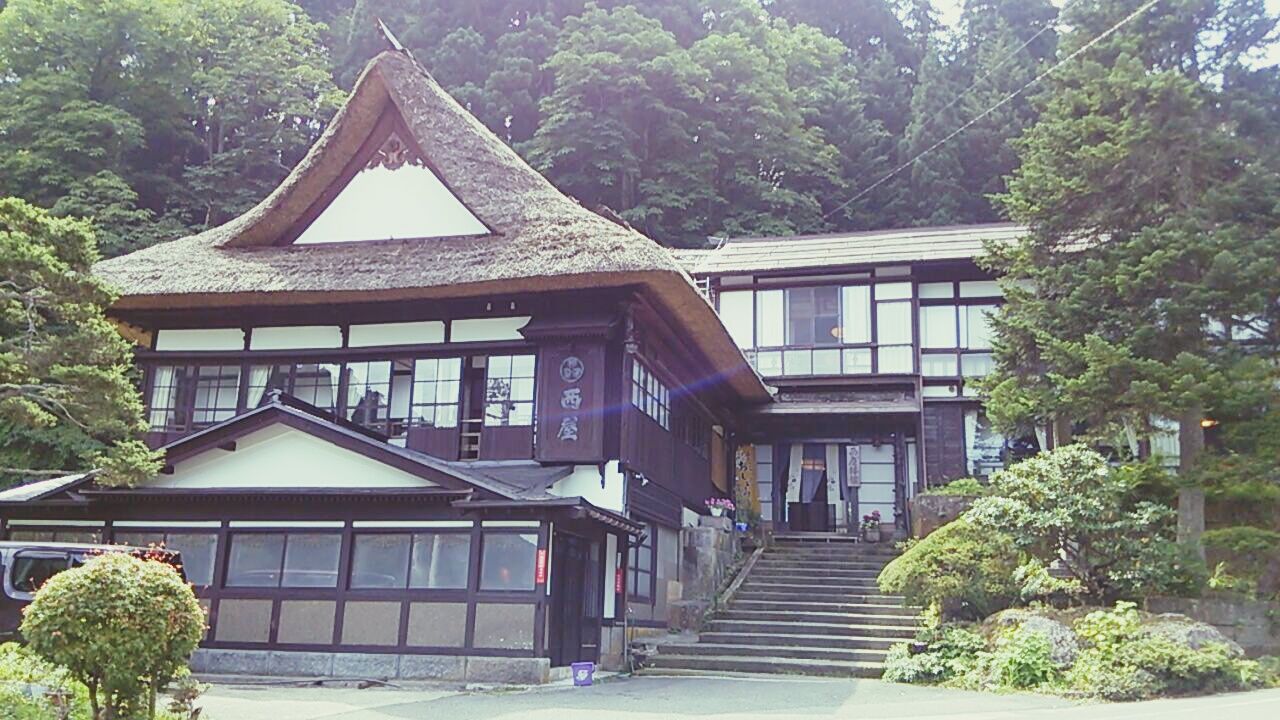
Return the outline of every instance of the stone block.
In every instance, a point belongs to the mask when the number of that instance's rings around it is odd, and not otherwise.
[[[733,520],[728,517],[721,517],[701,516],[699,519],[699,527],[716,529],[726,532],[730,532],[733,528]]]
[[[525,685],[544,684],[548,681],[550,674],[550,658],[518,658],[469,656],[466,660],[466,681],[474,682]]]
[[[238,650],[199,648],[194,652],[190,662],[191,671],[202,674],[265,676],[274,674],[270,660],[271,652],[260,650]]]
[[[711,606],[711,602],[707,600],[683,600],[668,604],[668,625],[670,629],[678,631],[698,631],[707,612]]]
[[[399,670],[400,679],[421,680],[452,680],[461,681],[466,679],[466,660],[465,656],[449,655],[427,655],[405,654],[400,657]]]
[[[273,651],[268,654],[272,675],[296,677],[331,677],[333,673],[334,653],[312,652]]]
[[[397,677],[399,656],[395,654],[365,653],[334,653],[332,677],[341,678],[380,679],[391,679]]]
[[[951,495],[921,495],[909,500],[912,537],[922,538],[953,520],[968,509],[977,498],[973,496]],[[882,525],[882,531],[886,528]]]

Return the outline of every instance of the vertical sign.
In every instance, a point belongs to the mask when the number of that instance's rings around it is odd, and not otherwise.
[[[547,579],[547,548],[539,548],[536,555],[535,576],[535,584],[540,585],[545,584]]]
[[[601,460],[603,453],[604,347],[595,341],[544,345],[540,350],[541,354],[538,373],[539,418],[538,429],[538,459],[546,461],[573,461],[588,462]]]

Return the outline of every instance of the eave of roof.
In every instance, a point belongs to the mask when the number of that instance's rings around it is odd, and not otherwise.
[[[848,233],[775,237],[736,238],[725,240],[716,249],[676,250],[673,254],[690,273],[697,276],[706,276],[750,272],[789,270],[814,270],[900,263],[972,260],[981,254],[986,242],[1013,242],[1027,233],[1026,227],[1015,224],[1000,223],[882,230]]]

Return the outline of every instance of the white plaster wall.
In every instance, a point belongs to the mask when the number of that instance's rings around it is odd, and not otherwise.
[[[398,345],[444,343],[444,323],[440,321],[420,321],[418,322],[404,322],[350,325],[348,342],[350,347],[369,347]]]
[[[625,478],[619,467],[619,462],[615,460],[606,464],[603,477],[597,465],[584,465],[574,466],[572,473],[567,477],[555,483],[550,489],[551,494],[561,497],[581,497],[597,507],[621,513],[625,512]]]
[[[524,338],[518,331],[531,321],[531,316],[515,316],[517,317],[463,319],[453,320],[451,324],[450,341],[457,342],[497,341],[504,340],[520,340]]]
[[[159,351],[204,351],[221,350],[240,351],[244,349],[244,330],[236,328],[219,328],[217,329],[162,329],[157,331],[155,349]]]
[[[342,335],[340,326],[297,326],[252,328],[250,350],[306,349],[313,348],[336,348],[342,346]]]
[[[400,488],[433,486],[430,482],[289,427],[277,425],[250,434],[237,440],[237,450],[231,451],[213,448],[197,456],[176,463],[173,475],[159,475],[146,486],[160,488]]]

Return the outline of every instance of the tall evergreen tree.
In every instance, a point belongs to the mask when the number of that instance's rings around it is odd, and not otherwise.
[[[998,371],[987,382],[995,423],[1009,431],[1052,422],[1062,435],[1074,425],[1092,438],[1136,447],[1158,417],[1181,420],[1181,462],[1190,468],[1204,446],[1202,418],[1254,413],[1274,398],[1275,368],[1256,357],[1280,349],[1280,211],[1275,202],[1280,174],[1260,158],[1273,157],[1266,134],[1256,132],[1274,98],[1246,101],[1242,84],[1226,89],[1217,79],[1247,73],[1240,62],[1261,47],[1275,23],[1256,0],[1167,0],[1156,5],[1055,72],[1038,121],[1017,144],[1021,162],[1002,201],[1012,218],[1029,226],[1029,236],[1017,247],[993,249],[987,263],[1004,274],[1008,305],[996,319]],[[1081,0],[1068,7],[1061,53],[1072,53],[1124,20],[1143,4],[1138,0]]]

